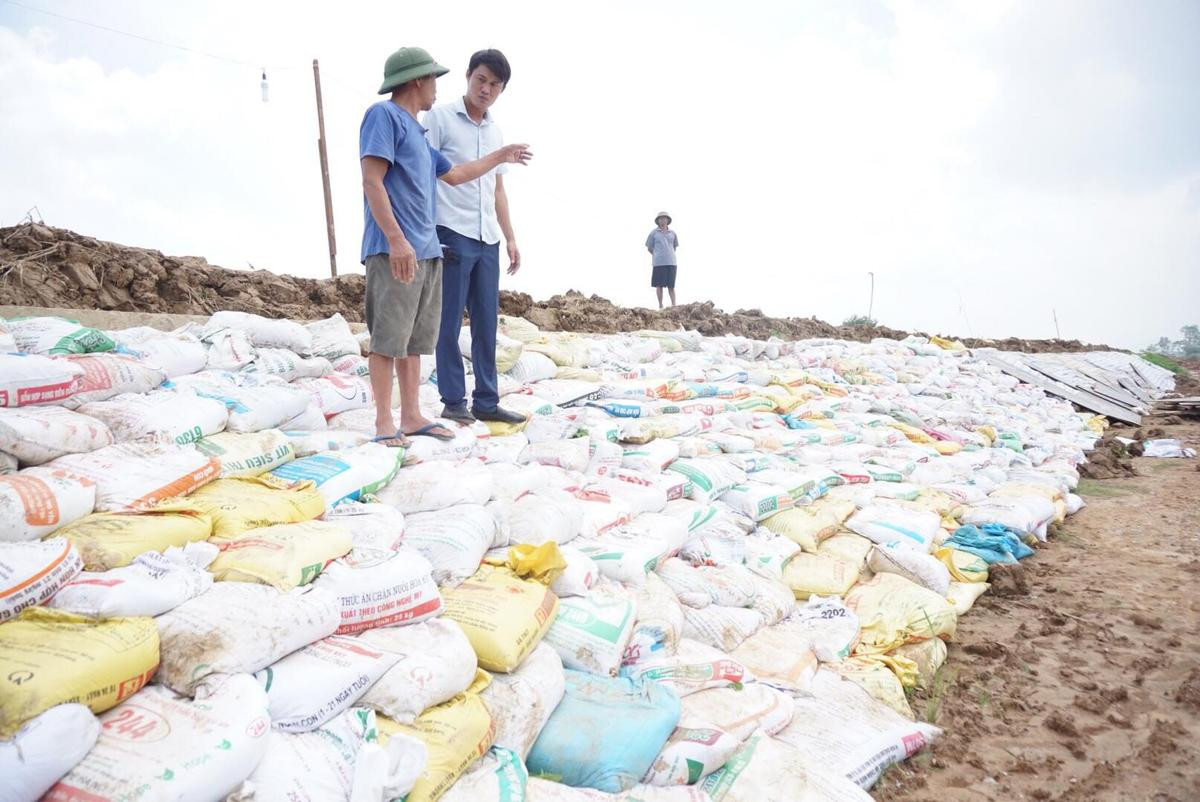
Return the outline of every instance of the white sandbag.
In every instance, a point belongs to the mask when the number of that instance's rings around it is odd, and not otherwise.
[[[565,693],[565,682],[562,661],[555,650],[546,643],[539,643],[525,660],[513,672],[492,674],[492,681],[482,692],[482,697],[493,718],[496,731],[494,745],[512,750],[524,758]]]
[[[205,569],[219,553],[218,546],[205,542],[192,542],[182,548],[173,547],[162,553],[150,551],[140,555],[129,565],[102,572],[82,572],[64,586],[46,606],[96,618],[111,618],[135,616],[156,616],[171,610],[207,590],[213,583],[212,575]]]
[[[337,599],[327,592],[316,588],[285,594],[263,583],[215,582],[209,590],[155,619],[159,630],[161,659],[157,681],[182,693],[190,693],[203,678],[214,673],[252,673],[268,666],[297,649],[334,633],[341,622]]]
[[[741,662],[719,650],[698,641],[683,636],[678,642],[678,647],[674,654],[656,654],[622,669],[622,675],[637,679],[651,680],[670,687],[681,697],[707,689],[730,686],[753,681],[755,677]]]
[[[92,512],[96,505],[97,490],[95,483],[88,478],[72,472],[41,466],[0,476],[0,543],[27,541],[42,537]]]
[[[440,799],[444,802],[507,802],[527,799],[528,772],[521,757],[515,751],[494,746],[462,774]]]
[[[557,366],[550,358],[542,354],[528,350],[524,350],[507,373],[523,384],[528,384],[554,378],[557,372]]]
[[[124,511],[146,509],[163,500],[187,494],[217,478],[220,471],[219,461],[201,454],[193,448],[164,443],[123,443],[110,446],[85,454],[72,454],[61,457],[36,470],[54,469],[64,471],[95,483],[95,510],[100,511]]]
[[[793,648],[811,648],[820,662],[837,662],[849,656],[859,634],[859,619],[838,597],[824,597],[813,595],[804,603],[785,624]]]
[[[616,676],[621,666],[623,657],[630,640],[636,619],[636,598],[614,582],[596,585],[586,596],[574,596],[560,599],[556,618],[542,639],[560,655],[564,667],[603,676]]]
[[[507,520],[511,542],[538,545],[551,540],[561,545],[573,540],[582,529],[584,508],[572,493],[548,487],[525,494],[507,507]]]
[[[607,530],[596,537],[580,538],[574,541],[574,546],[593,559],[603,575],[611,579],[639,587],[645,582],[646,574],[654,569],[660,560],[677,553],[687,536],[686,527],[677,519],[664,514],[645,513],[626,525]]]
[[[727,461],[714,458],[696,458],[694,459],[680,459],[673,462],[666,469],[680,473],[690,481],[687,497],[702,502],[712,502],[736,485],[744,483],[747,475],[741,470]]]
[[[689,722],[675,729],[643,780],[647,784],[659,786],[693,785],[726,764],[743,743],[730,734],[718,728],[706,726],[701,722]]]
[[[333,360],[346,355],[357,355],[361,354],[358,342],[345,318],[338,312],[327,318],[311,322],[305,325],[312,338],[310,348],[305,352],[312,356]]]
[[[289,432],[311,432],[324,433],[329,429],[328,422],[322,409],[315,399],[311,398],[302,412],[294,417],[287,420],[280,424],[280,428]],[[316,453],[323,450],[332,450],[325,448],[315,448],[308,453]],[[359,442],[364,442],[370,437],[363,432],[363,439]]]
[[[876,544],[868,558],[868,567],[875,573],[896,573],[911,581],[923,586],[943,597],[947,595],[951,578],[948,568],[939,560],[931,555],[903,545],[889,544]]]
[[[591,558],[574,547],[567,545],[559,545],[559,552],[567,564],[566,568],[550,585],[552,592],[561,599],[568,596],[586,596],[589,590],[596,582],[600,575],[599,569]]]
[[[188,336],[159,336],[144,340],[127,349],[139,358],[139,360],[152,367],[161,370],[168,379],[191,374],[204,370],[208,365],[208,349],[195,338]]]
[[[0,542],[0,623],[16,616],[23,609],[45,603],[81,572],[83,567],[82,559],[72,543],[65,538],[57,537],[39,541],[35,540],[15,543]]]
[[[301,458],[327,451],[340,451],[352,449],[371,441],[371,436],[359,432],[321,429],[302,431],[287,429],[285,433],[295,452],[296,458]]]
[[[519,459],[520,464],[535,463],[563,468],[571,471],[582,472],[586,470],[590,460],[590,441],[586,438],[577,437],[572,439],[551,441],[539,443],[531,442],[522,453]]]
[[[4,777],[4,787],[0,789],[0,798],[8,802],[25,802],[38,799],[63,776],[82,761],[95,744],[100,734],[100,722],[84,704],[70,703],[52,707],[24,724],[11,740],[0,741],[0,777]]]
[[[356,376],[369,376],[369,362],[367,358],[358,354],[350,354],[331,360],[334,372]]]
[[[300,379],[295,381],[291,385],[309,393],[320,407],[327,417],[336,414],[352,410],[370,408],[373,404],[373,395],[368,377],[333,374],[319,378]]]
[[[0,452],[11,454],[26,466],[36,466],[67,454],[88,452],[113,444],[113,437],[107,426],[95,418],[56,406],[35,406],[16,409],[5,408],[0,403]]]
[[[130,357],[114,354],[92,354],[66,358],[84,370],[77,390],[61,402],[67,408],[74,409],[86,403],[106,400],[125,393],[146,393],[160,386],[167,379],[164,372]]]
[[[56,355],[78,354],[111,351],[116,343],[105,333],[97,329],[84,326],[77,321],[65,318],[48,316],[10,318],[7,322],[7,329],[17,348],[25,354]]]
[[[757,522],[786,509],[790,509],[794,503],[793,497],[784,487],[753,481],[748,481],[743,484],[736,485],[721,495],[720,500],[740,514],[748,517]]]
[[[486,508],[476,505],[461,505],[444,510],[411,514],[405,520],[404,545],[421,553],[433,565],[433,577],[439,587],[455,587],[477,570],[484,555],[490,548],[507,544],[496,542],[499,529],[493,516]]]
[[[349,708],[401,658],[399,654],[375,648],[357,638],[336,635],[316,641],[290,654],[254,675],[267,693],[272,727],[285,732],[307,732],[319,728]]]
[[[375,494],[380,501],[395,507],[404,514],[440,510],[460,504],[485,505],[492,496],[493,484],[492,475],[482,463],[476,460],[469,460],[459,464],[441,461],[418,464],[398,472],[392,480]]]
[[[715,771],[699,783],[697,789],[705,793],[712,802],[871,802],[871,796],[847,779],[831,772],[819,762],[810,760],[805,752],[758,731],[749,737],[723,767]]]
[[[80,390],[84,371],[82,367],[65,360],[32,355],[3,353],[0,357],[0,408],[42,404],[60,403]]]
[[[812,696],[799,697],[794,701],[795,714],[794,723],[777,734],[780,740],[798,748],[816,765],[824,766],[830,772],[845,776],[863,788],[869,789],[888,767],[917,753],[939,736],[942,731],[930,724],[909,720],[875,699],[853,682],[844,680],[831,670],[823,669],[816,674]]]
[[[290,350],[281,348],[257,348],[254,360],[241,369],[244,373],[278,377],[286,382],[292,382],[298,379],[323,377],[333,372],[333,367],[329,360],[322,357],[304,357]]]
[[[449,700],[466,690],[475,678],[478,664],[475,652],[463,631],[455,622],[444,618],[435,618],[412,625],[373,629],[362,633],[357,639],[367,646],[400,655],[399,659],[362,697],[361,704],[374,708],[395,721],[408,724],[428,708]]]
[[[255,477],[293,460],[296,456],[291,437],[278,430],[267,429],[258,432],[250,433],[223,432],[205,437],[193,444],[197,451],[211,458],[219,459],[221,467],[219,478]]]
[[[681,604],[696,608],[706,607],[712,604],[734,607],[749,607],[757,594],[754,575],[743,565],[730,565],[721,567],[705,566],[693,567],[676,558],[670,558],[660,562],[655,571],[673,591]]]
[[[648,573],[637,595],[638,613],[630,643],[623,660],[624,665],[634,665],[646,660],[675,653],[684,628],[684,617],[682,608],[672,592],[655,573]]]
[[[292,461],[271,471],[271,475],[289,482],[312,480],[329,508],[344,500],[357,500],[364,495],[374,493],[392,479],[399,467],[403,454],[403,450],[391,448],[379,443],[367,443],[351,449],[325,452]]]
[[[350,534],[353,542],[353,551],[341,559],[352,565],[372,563],[388,556],[399,548],[405,531],[405,517],[397,510],[387,504],[346,501],[326,511],[320,519],[336,523]]]
[[[532,415],[523,432],[531,444],[541,444],[567,440],[575,437],[581,428],[580,420],[576,415],[562,412],[556,412],[546,415]]]
[[[728,653],[737,648],[744,640],[752,635],[765,625],[765,615],[754,608],[746,608],[711,605],[700,609],[684,606],[683,608],[685,623],[683,632],[686,637],[695,639]]]
[[[871,504],[853,514],[845,523],[846,528],[878,544],[901,543],[905,546],[927,552],[931,549],[941,523],[939,516],[932,511],[911,509],[885,504]]]
[[[583,490],[573,489],[572,492],[576,495],[581,513],[580,534],[586,538],[595,538],[631,522],[634,517],[634,513],[627,503],[618,498],[614,498],[605,491],[597,489]]]
[[[255,350],[247,333],[241,330],[226,329],[205,336],[203,340],[209,344],[206,366],[208,370],[217,370],[238,371],[253,360]]]
[[[746,740],[756,729],[771,734],[780,733],[793,719],[795,704],[793,698],[787,694],[761,683],[751,683],[738,687],[722,687],[700,691],[683,697],[681,721],[695,720],[706,722],[731,734],[740,740]]]
[[[287,348],[298,353],[310,352],[313,345],[313,334],[300,324],[285,319],[272,319],[249,313],[225,310],[213,314],[204,326],[202,338],[207,340],[223,329],[243,330],[255,347]]]
[[[611,478],[603,478],[589,483],[588,488],[603,491],[611,497],[619,499],[627,505],[636,516],[646,512],[662,512],[665,508],[668,500],[666,488],[660,483],[649,481],[638,483]]]
[[[405,451],[405,461],[416,463],[444,460],[456,463],[470,458],[475,455],[477,449],[484,449],[490,436],[481,437],[481,434],[487,435],[486,431],[482,433],[470,426],[461,427],[447,421],[439,421],[450,429],[454,435],[454,440],[442,441],[431,437],[419,436],[410,438],[411,444]],[[486,428],[481,422],[472,426],[480,426]]]
[[[517,432],[513,434],[488,437],[483,450],[480,454],[486,464],[515,464],[524,450],[529,444],[530,440],[524,432]]]
[[[598,476],[620,468],[622,464],[623,451],[621,445],[601,439],[590,439],[589,449],[590,457],[584,473],[589,476]]]
[[[338,597],[341,610],[341,622],[337,634],[353,634],[373,628],[415,623],[438,614],[442,608],[442,601],[431,575],[432,566],[422,555],[411,549],[400,549],[374,561],[356,560],[352,562],[340,559],[328,564],[314,582],[315,586],[326,590]]]
[[[225,403],[228,410],[227,430],[234,432],[253,432],[279,427],[303,412],[312,398],[300,389],[285,385],[268,385],[248,387],[224,386],[199,381],[188,385],[200,395],[220,400]]]
[[[102,421],[111,431],[115,442],[144,441],[167,442],[181,445],[194,442],[224,430],[228,419],[228,413],[224,404],[217,400],[198,396],[191,392],[156,391],[144,394],[121,394],[109,400],[89,403],[78,407],[79,412]]]
[[[1047,524],[1056,517],[1054,505],[1049,499],[1039,496],[1026,495],[1018,497],[989,497],[982,502],[969,506],[962,516],[962,523],[967,524],[982,525],[990,523],[998,523],[1024,534],[1032,534],[1045,541]]]
[[[265,693],[252,676],[242,674],[215,679],[196,700],[177,695],[162,685],[151,685],[103,715],[100,738],[87,757],[52,788],[44,799],[59,802],[84,799],[170,799],[179,802],[203,802],[221,798],[237,789],[259,763],[265,751],[270,724]]]

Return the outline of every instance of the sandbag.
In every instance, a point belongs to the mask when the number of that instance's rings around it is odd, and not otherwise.
[[[66,454],[89,452],[113,444],[113,436],[106,425],[95,418],[56,406],[36,406],[10,410],[0,403],[0,451],[13,455],[25,466],[39,465]]]
[[[757,594],[754,574],[742,565],[712,566],[693,567],[676,558],[669,558],[660,562],[656,571],[683,605],[700,609],[713,604],[734,607],[746,607],[752,605]]]
[[[564,667],[603,676],[617,676],[635,624],[636,598],[616,583],[595,586],[586,596],[574,596],[559,600],[558,613],[543,639],[560,655]]]
[[[86,706],[78,703],[69,703],[55,706],[26,722],[11,740],[0,741],[0,776],[4,777],[3,799],[15,802],[40,799],[45,792],[85,757],[95,744],[100,734],[100,723]]]
[[[868,567],[875,573],[894,573],[934,592],[943,597],[947,595],[951,578],[949,570],[934,556],[903,545],[886,545],[880,544],[875,546],[868,559]]]
[[[163,502],[147,511],[98,513],[85,516],[57,530],[55,534],[72,541],[82,557],[85,571],[103,571],[128,565],[139,555],[149,552],[162,552],[172,547],[182,547],[191,542],[207,540],[212,532],[212,518],[205,512],[183,500]]]
[[[216,582],[209,590],[156,619],[161,642],[162,661],[158,675],[159,682],[181,693],[191,693],[197,684],[208,675],[218,673],[252,673],[266,667],[299,648],[333,634],[340,622],[337,600],[329,593],[313,587],[302,593],[285,594],[265,585],[239,582]]]
[[[387,484],[375,492],[376,497],[382,502],[395,507],[405,514],[427,511],[435,511],[462,504],[485,505],[492,496],[493,484],[492,475],[483,464],[476,461],[468,461],[458,464],[438,461],[415,465],[400,472]]]
[[[641,660],[635,664],[622,668],[621,675],[637,680],[653,681],[669,687],[680,697],[710,688],[725,687],[751,681],[755,678],[740,661],[706,644],[687,638],[681,638],[674,654],[657,654]]]
[[[584,508],[573,494],[556,488],[544,487],[523,495],[507,507],[507,522],[511,542],[537,545],[549,541],[564,544],[574,539],[582,528]]]
[[[559,606],[559,600],[544,583],[522,578],[507,567],[489,565],[485,563],[470,577],[454,588],[443,590],[444,616],[460,625],[478,656],[480,666],[492,672],[509,672],[517,667],[544,636],[554,620]]]
[[[784,536],[796,543],[806,552],[815,554],[820,543],[836,534],[841,522],[834,513],[824,509],[801,506],[778,512],[768,516],[762,520],[762,525],[771,531]]]
[[[442,601],[432,577],[432,565],[414,550],[402,549],[373,559],[353,559],[353,554],[328,564],[315,581],[315,585],[338,596],[342,620],[337,634],[352,634],[374,628],[416,623],[436,615],[442,610]]]
[[[0,408],[59,403],[78,392],[82,384],[84,372],[83,367],[62,360],[33,355],[0,353]]]
[[[306,358],[288,349],[276,348],[257,348],[253,360],[241,369],[245,374],[258,374],[277,377],[289,383],[302,379],[323,377],[333,372],[333,368],[329,360],[323,357]]]
[[[803,751],[759,732],[749,737],[725,765],[701,781],[698,787],[714,802],[869,802],[871,797],[847,779],[832,773],[818,762],[809,760]]]
[[[713,688],[688,695],[682,699],[682,714],[685,721],[699,720],[730,733],[739,740],[744,740],[757,730],[772,734],[779,732],[792,721],[794,712],[793,697],[762,683],[751,683],[741,686]]]
[[[935,637],[952,638],[955,632],[957,617],[951,604],[943,597],[896,574],[884,573],[875,576],[868,582],[857,585],[846,596],[845,605],[858,616],[860,624],[860,639],[855,651],[861,654],[879,654],[909,642]]]
[[[801,553],[794,556],[784,567],[782,580],[791,588],[797,599],[805,600],[812,596],[844,596],[858,580],[860,575],[859,566],[837,558],[820,554]]]
[[[195,338],[183,335],[175,336],[152,330],[154,334],[133,344],[126,342],[122,336],[123,349],[137,356],[139,360],[152,367],[162,370],[168,379],[195,373],[205,369],[208,362],[207,348]]]
[[[401,654],[375,648],[359,639],[335,635],[309,644],[256,673],[255,677],[266,692],[272,726],[281,731],[294,733],[311,731],[323,726],[349,708],[400,659]]]
[[[328,451],[339,451],[352,449],[371,441],[371,436],[360,432],[335,430],[315,427],[297,430],[293,422],[289,422],[286,434],[297,459]]]
[[[496,730],[494,744],[511,750],[524,759],[552,713],[561,701],[565,692],[565,678],[562,660],[551,646],[543,641],[534,649],[522,664],[511,672],[493,674],[491,684],[483,691],[482,696],[494,720]]]
[[[595,562],[603,575],[613,580],[637,586],[646,582],[646,575],[656,567],[659,561],[676,553],[687,537],[686,526],[676,518],[667,514],[645,513],[626,525],[610,529],[595,537],[579,538],[572,544]]]
[[[141,395],[128,393],[116,396],[108,400],[82,404],[77,411],[101,421],[109,428],[116,442],[145,441],[165,442],[183,445],[220,432],[225,428],[229,416],[225,407],[220,401],[198,396],[190,392],[157,391]]]
[[[24,609],[46,603],[83,570],[83,561],[71,542],[61,537],[53,537],[48,540],[0,544],[0,622],[4,622],[20,613]]]
[[[313,345],[313,333],[301,325],[292,321],[280,319],[269,319],[259,315],[243,312],[223,310],[212,315],[204,326],[202,338],[209,339],[222,330],[227,329],[244,331],[255,347],[287,348],[298,353],[311,352]]]
[[[78,321],[59,317],[38,316],[8,318],[7,328],[17,348],[23,353],[54,356],[59,355],[94,353],[112,351],[116,346],[115,341],[102,331],[81,325]]]
[[[373,395],[368,377],[339,374],[331,374],[318,378],[297,379],[291,385],[308,393],[327,417],[336,414],[352,410],[370,408],[373,403]]]
[[[734,486],[720,496],[720,500],[739,514],[747,516],[757,522],[792,507],[795,501],[792,496],[784,487],[753,481],[748,481]]]
[[[296,456],[292,439],[279,430],[267,429],[254,433],[223,432],[205,437],[193,445],[202,454],[219,460],[221,467],[219,478],[241,478],[258,476],[278,466],[292,461]]]
[[[736,649],[740,643],[764,626],[765,620],[764,614],[752,608],[731,607],[713,604],[703,608],[683,607],[684,617],[684,635],[726,652]]]
[[[477,761],[450,787],[442,798],[443,802],[508,802],[512,800],[526,800],[528,773],[520,756],[511,750],[495,745]]]
[[[411,723],[427,709],[450,700],[467,690],[476,677],[477,659],[469,641],[461,628],[451,620],[437,618],[406,626],[372,629],[361,634],[358,639],[364,646],[398,655],[399,659],[366,691],[361,704],[376,709],[398,723]]]
[[[947,598],[953,606],[957,615],[961,616],[967,613],[980,596],[988,590],[990,586],[987,582],[970,582],[952,581],[947,592]]]
[[[250,530],[282,524],[306,522],[320,516],[325,510],[325,500],[311,481],[288,482],[268,474],[255,477],[218,479],[192,493],[188,498],[188,503],[206,514],[212,522],[212,537],[218,540],[234,538]]]
[[[381,736],[399,733],[424,741],[428,752],[428,763],[406,798],[406,802],[432,802],[440,797],[472,764],[486,753],[492,744],[493,732],[491,717],[479,694],[489,681],[486,673],[478,672],[476,679],[466,691],[450,700],[425,711],[411,724],[402,724],[381,716],[377,720]]]
[[[643,779],[646,784],[663,786],[682,785],[693,785],[727,763],[741,745],[741,741],[720,729],[706,726],[698,722],[690,722],[685,726],[677,727]]]
[[[495,519],[488,510],[477,505],[461,505],[446,510],[413,514],[405,518],[404,545],[419,552],[432,564],[434,581],[441,587],[454,586],[474,574],[487,550],[503,543],[497,543],[499,532]]]
[[[684,626],[684,617],[682,608],[674,594],[656,574],[650,573],[645,578],[643,586],[637,590],[637,616],[632,635],[623,660],[623,665],[634,665],[650,659],[675,654]]]
[[[60,611],[34,607],[25,610],[16,617],[0,624],[0,662],[10,683],[0,701],[0,739],[8,739],[27,721],[56,705],[76,701],[85,703],[95,714],[107,710],[133,694],[149,680],[159,662],[159,639],[154,620],[148,617],[120,618],[98,621]]]
[[[102,572],[82,572],[62,587],[47,606],[93,618],[109,618],[139,616],[157,616],[206,591],[214,580],[205,569],[218,553],[217,547],[207,543],[190,543],[184,548],[170,548],[163,554],[149,552],[136,557],[130,565]]]
[[[888,767],[917,753],[939,736],[941,731],[932,725],[909,720],[874,699],[854,683],[842,679],[832,671],[820,670],[814,680],[814,694],[795,699],[795,718],[793,723],[777,735],[779,739],[798,748],[815,764],[846,777],[864,789],[870,788]]]
[[[322,514],[321,519],[336,523],[350,533],[354,544],[352,552],[344,560],[351,566],[376,562],[387,557],[400,548],[406,525],[405,517],[395,508],[380,503],[344,502]]]
[[[929,551],[940,528],[940,519],[937,514],[922,510],[914,510],[892,505],[876,504],[861,509],[846,521],[846,528],[879,544],[900,542],[925,552]]]
[[[916,665],[915,673],[910,677],[913,688],[925,692],[932,690],[937,673],[947,658],[948,648],[941,638],[932,638],[908,644],[898,647],[887,654],[892,657],[908,660]],[[909,684],[902,682],[908,689]]]
[[[164,500],[187,495],[217,477],[220,470],[219,461],[205,456],[191,448],[162,443],[123,443],[99,449],[90,453],[66,455],[48,463],[46,467],[64,471],[88,479],[96,485],[96,510],[103,512],[145,510]]]
[[[567,785],[615,793],[630,789],[646,775],[680,718],[680,702],[675,693],[653,682],[637,682],[624,678],[607,678],[566,670],[566,693],[534,744],[526,760],[531,775],[552,777]]]
[[[310,521],[302,523],[281,524],[254,529],[220,542],[221,552],[208,568],[216,581],[259,582],[287,592],[313,581],[329,562],[349,552],[353,544],[349,532],[335,524],[322,521]]]
[[[144,394],[161,385],[166,379],[165,372],[127,356],[107,353],[68,357],[71,362],[83,369],[78,389],[60,402],[67,408],[73,409],[90,402],[103,401],[125,393]]]
[[[694,459],[679,459],[671,463],[667,469],[681,474],[691,481],[686,497],[699,501],[712,502],[736,485],[744,483],[747,475],[737,467],[726,461],[713,458],[696,458]]]
[[[97,492],[95,483],[88,478],[63,470],[42,466],[0,476],[0,543],[28,541],[45,536],[91,513],[95,505]]]
[[[243,674],[219,678],[196,701],[174,694],[167,687],[153,685],[102,717],[101,736],[88,756],[50,790],[44,799],[63,802],[89,798],[117,799],[141,797],[196,802],[221,798],[238,788],[264,756],[270,727],[266,695],[252,677]]]
[[[348,323],[340,313],[335,313],[328,318],[311,322],[305,325],[311,336],[311,343],[307,353],[313,356],[334,360],[346,355],[360,355],[360,348]]]
[[[366,443],[361,446],[346,450],[325,452],[293,461],[272,470],[271,475],[289,482],[312,480],[325,500],[327,507],[331,507],[344,500],[358,500],[364,495],[373,493],[388,483],[399,469],[404,450],[390,448],[379,443]]]

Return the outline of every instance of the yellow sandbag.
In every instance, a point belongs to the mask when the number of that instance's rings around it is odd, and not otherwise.
[[[951,456],[960,452],[963,450],[963,445],[957,442],[948,440],[935,440],[931,445],[941,456]]]
[[[24,610],[19,616],[0,625],[0,681],[4,689],[0,696],[0,739],[8,739],[27,721],[56,705],[73,702],[85,704],[95,713],[101,713],[131,696],[148,682],[159,664],[159,635],[153,617],[114,618],[100,621],[58,610],[36,607]]]
[[[55,531],[52,536],[69,538],[84,560],[84,570],[98,572],[129,565],[138,555],[151,551],[161,552],[171,547],[181,547],[190,542],[206,540],[212,535],[213,522],[208,514],[186,500],[162,502],[150,510],[139,512],[116,512],[91,514]]]
[[[541,545],[519,544],[510,547],[505,561],[487,560],[491,565],[504,565],[521,578],[534,580],[549,587],[566,569],[567,564],[555,541],[547,541]]]
[[[988,578],[988,563],[977,555],[948,546],[937,548],[933,555],[947,567],[953,580],[965,583],[977,583],[986,582]]]
[[[600,382],[603,380],[601,375],[598,371],[588,368],[566,367],[559,367],[555,375],[555,379],[577,380],[581,381]]]
[[[874,544],[868,539],[857,534],[848,532],[841,532],[820,543],[816,554],[840,559],[859,567],[860,571],[865,566],[868,555]]]
[[[859,580],[860,569],[854,564],[833,557],[803,552],[792,557],[784,567],[782,581],[790,588],[797,599],[806,601],[811,595],[828,596],[842,596]]]
[[[957,615],[961,616],[967,613],[979,597],[989,589],[990,585],[986,582],[967,582],[951,581],[946,597],[954,607]]]
[[[444,608],[443,615],[459,624],[474,648],[481,667],[489,671],[507,673],[516,669],[542,638],[557,614],[558,598],[541,582],[521,578],[509,568],[485,563],[469,578],[455,588],[442,590]]]
[[[885,663],[870,657],[852,657],[840,663],[831,665],[844,679],[851,681],[863,688],[872,697],[909,719],[915,719],[906,697],[903,686],[893,671]]]
[[[539,339],[542,335],[538,327],[530,321],[520,317],[505,315],[499,315],[498,320],[498,330],[506,336],[525,343]]]
[[[220,478],[259,476],[294,459],[295,451],[290,439],[281,431],[273,429],[249,433],[242,433],[226,431],[203,437],[194,444],[195,448],[205,455],[219,459],[221,464]]]
[[[761,525],[773,532],[786,537],[800,546],[803,551],[815,554],[821,541],[836,535],[841,523],[833,512],[807,506],[788,509],[770,516],[762,521]]]
[[[912,662],[916,668],[910,683],[905,681],[905,677],[900,675],[893,666],[893,670],[906,688],[911,687],[925,691],[931,688],[936,674],[947,658],[948,649],[944,641],[938,637],[900,646],[888,653],[884,657],[900,658]]]
[[[528,418],[518,423],[510,423],[498,421],[484,421],[491,435],[497,437],[507,436],[519,433],[527,427],[530,419]]]
[[[869,582],[856,585],[845,597],[845,605],[859,616],[860,636],[856,654],[877,654],[889,651],[903,644],[933,637],[951,638],[955,632],[957,617],[953,607],[947,599],[897,574],[884,573],[875,575]]]
[[[985,425],[974,427],[974,432],[984,437],[988,442],[989,447],[994,443],[998,435],[994,427]]]
[[[967,350],[965,345],[960,341],[944,338],[937,336],[931,336],[929,342],[945,350],[958,352]]]
[[[256,529],[229,540],[218,542],[221,552],[208,569],[218,581],[254,582],[269,585],[286,592],[312,581],[329,562],[348,553],[353,545],[352,535],[345,529],[335,524],[321,521],[310,521],[305,523],[283,524]]]
[[[495,736],[492,716],[479,695],[490,683],[490,677],[485,671],[477,671],[476,679],[465,692],[442,704],[427,709],[410,725],[400,723],[379,714],[376,718],[380,744],[385,746],[392,735],[402,733],[418,739],[425,743],[428,755],[426,766],[410,793],[405,798],[406,802],[432,802],[442,796],[467,769],[490,749]]]
[[[813,510],[827,512],[832,515],[842,524],[857,511],[857,507],[852,500],[841,498],[835,498],[826,496],[815,501],[808,507]]]
[[[916,443],[933,445],[936,441],[929,435],[920,429],[907,424],[896,422],[886,424],[902,432],[909,441]]]
[[[325,501],[312,481],[290,483],[269,475],[254,477],[219,479],[189,495],[188,501],[209,513],[213,520],[212,539],[229,539],[249,530],[280,524],[297,523],[317,518],[325,511]]]

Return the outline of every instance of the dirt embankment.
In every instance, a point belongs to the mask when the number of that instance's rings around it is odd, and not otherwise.
[[[363,320],[364,278],[356,273],[332,279],[306,279],[259,270],[232,270],[212,265],[200,257],[171,257],[158,251],[121,245],[40,224],[26,224],[0,229],[0,298],[11,305],[206,315],[224,308],[275,317],[313,319],[340,312],[350,321]],[[501,312],[526,317],[545,330],[606,333],[644,329],[672,329],[682,326],[709,335],[733,334],[763,339],[775,336],[785,339],[824,337],[862,341],[878,337],[903,338],[909,333],[889,328],[836,326],[812,317],[771,318],[756,310],[721,311],[711,302],[686,304],[666,310],[620,307],[601,297],[572,291],[536,302],[528,294],[501,291]],[[1109,346],[1085,344],[1074,340],[962,339],[969,347],[993,347],[1030,352],[1110,350]]]
[[[933,749],[888,772],[872,793],[881,802],[970,802],[1053,799],[1062,802],[1185,802],[1200,799],[1200,603],[1194,590],[1200,562],[1200,476],[1196,460],[1131,457],[1131,474],[1101,481],[1084,478],[1078,490],[1088,504],[1012,575],[995,574],[992,588],[960,622],[946,662],[931,689],[912,699],[917,714],[942,726],[945,732]],[[1180,438],[1191,447],[1200,446],[1200,424],[1169,424],[1147,419],[1157,435]],[[1113,434],[1139,436],[1133,427],[1118,427]]]

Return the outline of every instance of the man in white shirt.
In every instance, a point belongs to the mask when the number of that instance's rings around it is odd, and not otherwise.
[[[506,241],[510,276],[520,269],[520,254],[511,225],[503,180],[508,165],[502,165],[475,180],[455,186],[438,185],[436,216],[438,238],[443,248],[442,318],[436,350],[437,381],[444,408],[441,416],[464,424],[479,420],[519,423],[525,416],[499,408],[495,355],[499,288],[499,240],[502,232]],[[504,139],[488,111],[509,83],[511,68],[501,51],[492,49],[475,52],[468,65],[466,95],[432,109],[422,118],[429,143],[453,163],[475,160],[499,147]],[[470,409],[467,404],[463,358],[458,342],[464,308],[470,317],[471,357],[475,385]]]

